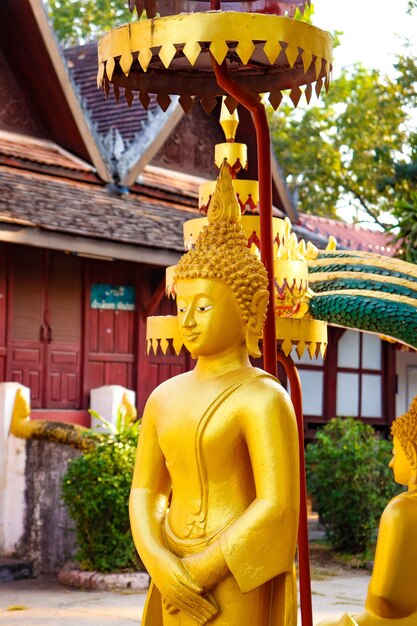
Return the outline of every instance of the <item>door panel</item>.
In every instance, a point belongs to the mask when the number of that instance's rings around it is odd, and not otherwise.
[[[55,347],[53,339],[48,348],[46,397],[45,404],[46,408],[79,408],[79,369],[79,350],[78,346],[60,344],[59,347]]]
[[[57,407],[65,408],[62,398],[66,398],[66,403],[72,406],[76,405],[77,401],[77,377],[75,373],[68,372],[64,373],[56,372],[51,372],[49,378],[49,383],[48,400],[49,408],[52,408],[55,403]]]
[[[0,243],[0,381],[5,381],[5,368],[6,346],[6,310],[7,295],[6,288],[6,246]]]
[[[81,271],[79,259],[61,253],[26,247],[15,247],[12,256],[10,321],[8,331],[9,343],[7,370],[7,380],[19,382],[31,388],[31,404],[33,408],[78,409],[80,404],[81,322]]]
[[[137,311],[127,310],[93,309],[90,304],[90,295],[93,284],[105,284],[115,286],[129,286],[136,287],[135,265],[116,261],[111,263],[96,261],[87,261],[86,266],[86,281],[87,285],[85,307],[85,321],[87,330],[85,338],[85,360],[84,401],[88,406],[90,389],[105,385],[120,385],[130,389],[135,389],[135,379],[134,375],[135,363],[136,327]]]
[[[141,356],[139,372],[138,395],[138,402],[139,410],[143,410],[144,405],[149,395],[158,385],[174,376],[180,374],[193,368],[195,363],[191,358],[188,352],[182,351],[180,355],[170,354],[169,351],[164,356],[159,349],[156,355],[151,350],[150,354]],[[162,298],[157,310],[153,315],[176,315],[176,304],[172,299]],[[143,344],[145,344],[144,337],[146,330],[146,322],[142,321],[142,329]]]
[[[45,384],[44,398],[46,408],[79,409],[81,404],[80,399],[81,325],[81,269],[79,259],[75,257],[58,253],[50,253],[49,278],[47,285],[47,300],[44,317],[48,333],[47,340]]]
[[[41,341],[44,335],[44,330],[42,323],[44,304],[44,258],[43,251],[39,249],[18,247],[14,249],[12,264],[12,279],[13,301],[12,315],[9,324],[9,335],[10,339],[7,360],[7,380],[18,382],[30,388],[31,392],[31,407],[36,408],[42,408],[42,379],[44,371],[44,345]]]

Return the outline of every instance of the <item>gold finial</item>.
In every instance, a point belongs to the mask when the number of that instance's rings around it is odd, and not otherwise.
[[[225,135],[226,141],[232,143],[234,142],[237,129],[239,123],[239,119],[237,109],[232,113],[230,113],[225,103],[225,97],[223,97],[222,102],[220,117],[220,124],[222,128]]]
[[[207,215],[208,222],[211,224],[222,222],[227,222],[233,224],[240,222],[241,218],[241,213],[239,204],[233,187],[232,178],[226,159],[225,159],[220,169],[220,172],[217,180],[216,187],[211,200]]]

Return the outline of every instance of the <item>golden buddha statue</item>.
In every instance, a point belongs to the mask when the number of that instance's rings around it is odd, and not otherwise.
[[[144,410],[131,493],[130,508],[132,532],[139,553],[152,578],[142,622],[144,626],[192,626],[209,622],[215,626],[289,626],[296,623],[294,564],[299,504],[298,448],[295,416],[288,394],[274,377],[250,364],[249,355],[259,356],[259,344],[268,298],[266,272],[261,262],[248,250],[246,238],[240,224],[240,213],[227,165],[222,167],[208,216],[209,223],[197,240],[194,248],[182,257],[176,269],[175,284],[180,332],[185,345],[197,361],[195,369],[162,383],[151,395]]]
[[[415,397],[408,412],[394,421],[392,426],[393,444],[393,456],[389,466],[393,471],[395,481],[401,485],[407,486],[407,491],[396,496],[388,504],[381,516],[373,570],[365,603],[365,612],[354,616],[350,623],[362,626],[417,626],[417,397]],[[349,616],[345,615],[339,622],[324,621],[319,625],[341,624]]]

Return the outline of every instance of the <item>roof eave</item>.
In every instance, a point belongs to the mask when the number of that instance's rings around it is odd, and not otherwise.
[[[55,72],[57,81],[64,95],[74,121],[92,163],[96,169],[98,174],[103,181],[107,182],[111,182],[111,175],[101,154],[100,148],[96,139],[88,123],[87,119],[77,95],[75,91],[54,33],[48,21],[45,9],[41,0],[28,0],[33,16]]]

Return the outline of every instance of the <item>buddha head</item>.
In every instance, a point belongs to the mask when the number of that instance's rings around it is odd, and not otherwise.
[[[182,257],[177,266],[174,278],[174,287],[177,299],[179,325],[184,343],[194,357],[220,353],[234,345],[243,344],[251,356],[261,356],[258,345],[266,315],[268,296],[267,286],[268,282],[266,270],[260,260],[250,251],[245,234],[240,223],[241,213],[233,187],[228,165],[223,163],[207,216],[208,223],[199,236],[193,248]]]
[[[391,432],[393,436],[393,457],[389,465],[393,470],[396,482],[403,485],[407,485],[412,488],[417,488],[417,395],[413,400],[407,413],[394,421],[392,425]]]

